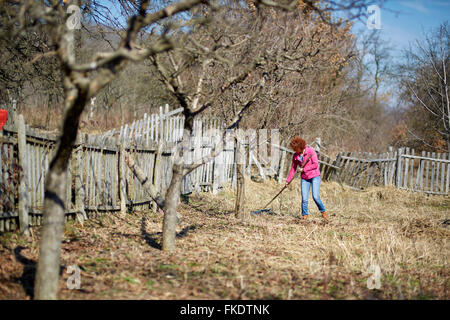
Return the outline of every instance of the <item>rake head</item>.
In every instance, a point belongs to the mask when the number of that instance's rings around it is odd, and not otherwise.
[[[262,209],[251,212],[252,214],[256,215],[260,214],[264,214],[275,215],[275,214],[271,208],[267,208],[269,209]]]

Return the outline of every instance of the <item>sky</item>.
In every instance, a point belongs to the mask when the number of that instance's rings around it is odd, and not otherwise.
[[[433,28],[437,28],[443,22],[450,20],[450,0],[388,0],[383,2],[380,13],[381,30],[378,31],[382,34],[382,39],[389,40],[394,50],[394,55],[399,57],[402,49],[407,48],[410,42],[414,42],[416,39],[423,40],[425,37],[423,32],[428,32]],[[364,23],[365,21],[355,23],[355,28],[367,28]]]

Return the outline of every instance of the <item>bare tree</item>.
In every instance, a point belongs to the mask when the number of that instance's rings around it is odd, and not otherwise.
[[[133,13],[128,21],[127,27],[118,47],[106,52],[98,52],[92,55],[90,61],[82,63],[76,60],[75,51],[76,28],[67,23],[73,11],[68,9],[71,5],[92,10],[101,10],[103,5],[96,2],[72,1],[61,2],[57,0],[49,1],[24,1],[18,9],[18,24],[14,25],[18,30],[22,30],[33,24],[42,23],[50,26],[52,37],[56,47],[55,55],[60,63],[65,97],[65,111],[60,138],[55,155],[51,162],[45,185],[44,214],[44,221],[40,246],[40,254],[36,277],[35,294],[35,299],[56,299],[59,269],[61,239],[64,221],[64,195],[67,165],[77,135],[80,116],[87,102],[119,74],[130,61],[141,61],[146,58],[171,49],[172,45],[170,38],[167,34],[161,34],[148,45],[142,48],[138,40],[138,33],[147,27],[206,2],[202,0],[188,0],[168,5],[160,10],[149,11],[150,1],[131,2],[121,1],[125,8]]]
[[[353,65],[353,73],[349,75],[348,85],[345,89],[349,98],[348,103],[352,111],[350,120],[353,120],[358,132],[359,144],[366,151],[380,151],[385,149],[390,142],[389,138],[391,125],[390,115],[385,106],[389,103],[388,98],[391,93],[390,89],[392,73],[392,65],[391,48],[389,42],[382,40],[379,29],[369,32],[361,32],[358,36],[359,40],[357,45],[359,50]],[[372,146],[377,146],[374,150]]]
[[[261,71],[265,65],[265,59],[262,51],[252,43],[253,39],[246,34],[247,29],[253,25],[249,23],[252,13],[238,4],[231,4],[214,10],[214,23],[197,25],[189,35],[180,33],[180,45],[167,54],[149,58],[152,64],[157,70],[162,81],[184,109],[185,123],[182,146],[186,146],[193,129],[193,123],[196,116],[206,111],[218,102],[223,95],[230,94],[240,86],[245,85],[253,90],[247,92],[235,105],[235,112],[232,117],[224,118],[224,128],[228,129],[236,127],[248,109],[255,101],[264,86],[264,77]],[[179,157],[180,161],[174,161],[171,181],[165,196],[163,231],[163,250],[175,250],[175,243],[177,210],[183,177],[193,170],[216,156],[222,148],[218,148],[210,154],[192,164],[186,164],[182,159],[182,153]],[[201,14],[206,19],[211,19],[212,13],[206,11]],[[244,67],[238,67],[243,59],[247,60]],[[239,20],[232,16],[239,12]],[[221,135],[222,146],[225,135]],[[244,55],[250,51],[254,54]]]
[[[271,10],[262,22],[261,33],[257,30],[248,33],[264,52],[266,66],[264,70],[266,76],[265,87],[257,101],[248,111],[248,115],[242,122],[242,128],[279,128],[283,138],[287,138],[294,134],[317,134],[311,131],[301,132],[302,128],[311,127],[314,121],[322,121],[324,116],[337,115],[337,110],[342,107],[341,101],[344,69],[355,55],[350,31],[350,24],[333,19],[330,13],[323,9],[320,17],[304,4],[289,11]],[[233,105],[239,98],[240,92],[249,92],[244,88],[233,91],[233,95],[222,95],[220,104],[212,107],[213,111],[227,117],[234,113]]]
[[[409,123],[408,133],[412,141],[417,141],[422,144],[443,150],[450,151],[450,118],[449,71],[450,67],[449,50],[450,39],[449,34],[449,27],[448,23],[444,23],[434,33],[427,35],[424,42],[417,40],[413,46],[405,52],[406,63],[400,66],[401,82],[403,93],[403,101],[408,104],[408,109],[406,110],[404,120],[407,126]]]

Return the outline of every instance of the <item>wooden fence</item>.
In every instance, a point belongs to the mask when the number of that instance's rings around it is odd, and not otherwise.
[[[147,195],[138,180],[124,163],[124,153],[129,151],[134,157],[136,162],[163,196],[170,183],[175,146],[181,138],[184,119],[179,116],[180,109],[169,111],[167,107],[165,111],[150,116],[114,131],[109,131],[101,135],[79,134],[68,165],[68,179],[65,206],[66,220],[81,218],[95,217],[101,212],[117,212],[125,208],[132,209],[157,208]],[[42,132],[25,125],[23,118],[20,114],[16,123],[8,121],[0,135],[0,232],[18,229],[22,214],[30,226],[41,225],[44,200],[44,181],[59,138],[53,134]],[[188,194],[192,192],[209,191],[216,193],[219,188],[228,183],[234,186],[236,181],[235,150],[235,140],[229,135],[222,152],[209,162],[197,168],[185,177],[182,184],[182,194]],[[194,121],[193,135],[190,140],[187,156],[191,161],[210,154],[217,141],[209,134],[208,130],[215,129],[222,130],[220,122],[216,119],[199,118]],[[246,158],[248,173],[251,167],[257,167],[257,172],[269,177],[280,175],[280,161],[261,165],[257,151],[257,141],[252,137],[247,137],[247,150]]]
[[[428,194],[445,195],[449,194],[450,180],[450,153],[432,153],[423,151],[420,156],[415,154],[414,150],[407,149],[400,149],[397,156],[397,171],[401,173],[396,178],[396,182],[395,183],[398,188],[424,192]]]
[[[79,134],[69,162],[65,212],[66,220],[78,218],[83,219],[96,216],[101,212],[116,212],[126,210],[157,208],[145,192],[140,183],[125,164],[124,158],[125,152],[130,152],[157,190],[164,195],[171,179],[175,145],[181,140],[184,118],[179,115],[181,108],[170,111],[166,105],[164,112],[161,107],[159,114],[147,115],[141,120],[101,135]],[[45,176],[56,148],[58,137],[53,134],[38,131],[25,125],[22,116],[13,116],[17,123],[8,122],[0,136],[0,232],[14,230],[25,223],[32,226],[42,224]],[[334,179],[358,190],[374,185],[394,185],[399,188],[446,196],[449,192],[450,174],[450,154],[423,153],[415,155],[414,150],[400,149],[381,154],[340,152],[334,160],[325,154],[320,147],[320,138],[312,143],[318,153],[322,180]],[[245,139],[244,170],[249,176],[259,175],[263,180],[274,178],[283,183],[289,171],[293,152],[280,143],[277,130],[262,131],[249,134]],[[235,140],[229,135],[223,151],[210,161],[194,170],[183,179],[181,194],[204,191],[216,192],[225,184],[231,184],[234,188],[236,181]],[[187,158],[191,160],[207,155],[215,148],[217,140],[207,132],[212,129],[223,130],[222,124],[216,119],[197,118],[194,122],[193,135],[189,141]]]
[[[353,189],[359,190],[374,185],[387,185],[391,184],[395,173],[397,159],[394,154],[386,153],[382,154],[378,154],[355,152],[342,152],[337,155],[335,166],[340,168],[336,173],[336,177],[338,181],[347,185]]]
[[[390,147],[389,152],[381,154],[361,153],[339,153],[336,159],[335,166],[340,168],[337,172],[336,177],[341,182],[346,184],[352,188],[359,190],[374,185],[395,185],[397,188],[421,192],[428,194],[445,195],[449,194],[450,180],[450,153],[432,153],[423,151],[420,156],[415,154],[415,151],[408,148],[400,148],[395,151]]]

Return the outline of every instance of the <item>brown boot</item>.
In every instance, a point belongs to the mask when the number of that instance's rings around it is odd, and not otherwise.
[[[302,215],[302,220],[307,220],[308,215]]]
[[[330,220],[328,218],[328,216],[326,212],[325,210],[323,213],[322,211],[322,216],[326,221]]]

